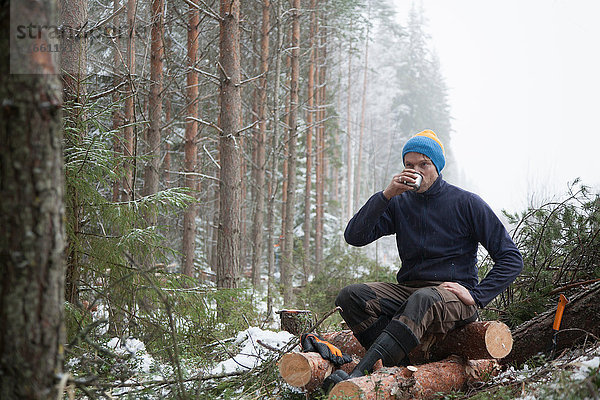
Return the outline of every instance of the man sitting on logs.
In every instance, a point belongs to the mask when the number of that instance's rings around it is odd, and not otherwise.
[[[369,350],[350,375],[339,369],[329,376],[324,386],[329,388],[335,383],[370,372],[379,359],[387,366],[401,365],[411,350],[417,346],[425,333],[442,334],[477,319],[477,307],[483,307],[509,286],[523,268],[522,256],[501,222],[491,209],[479,196],[447,183],[440,174],[446,162],[443,145],[433,131],[425,130],[408,140],[402,151],[405,169],[393,177],[386,189],[373,195],[349,222],[345,232],[345,240],[353,246],[364,246],[385,235],[396,234],[397,246],[402,265],[397,274],[397,283],[382,282],[355,284],[342,288],[335,303],[342,308],[341,315],[362,345]],[[478,282],[477,251],[479,242],[485,247],[494,262],[494,266],[482,281]]]

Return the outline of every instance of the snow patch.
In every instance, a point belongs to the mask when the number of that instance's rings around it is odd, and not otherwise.
[[[249,329],[239,332],[236,338],[235,343],[241,347],[239,353],[233,357],[219,363],[211,370],[211,374],[217,374],[247,371],[261,364],[268,356],[273,355],[273,352],[257,342],[260,342],[272,348],[281,349],[295,337],[288,332],[282,331],[277,332],[273,331],[263,330],[257,327],[250,327]]]
[[[150,373],[152,366],[155,362],[152,356],[146,352],[145,344],[140,340],[133,338],[126,338],[124,342],[119,338],[115,337],[108,342],[106,346],[114,351],[117,355],[124,356],[131,356],[137,363],[136,371],[144,373]]]

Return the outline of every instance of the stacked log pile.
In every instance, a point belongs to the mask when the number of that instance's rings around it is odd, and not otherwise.
[[[403,398],[426,399],[431,398],[437,393],[463,389],[472,382],[491,376],[499,370],[497,360],[509,354],[512,348],[512,336],[508,327],[500,322],[474,322],[453,331],[442,337],[427,337],[409,356],[411,362],[419,366],[384,368],[380,368],[380,362],[371,375],[348,380],[336,385],[330,394],[330,398],[373,398],[382,399]],[[311,393],[321,386],[325,378],[335,370],[335,366],[317,353],[288,353],[283,356],[279,363],[279,370],[282,377],[288,384],[302,389],[307,393]],[[366,351],[350,331],[341,331],[322,334],[324,338],[353,357],[354,361],[345,365],[341,368],[349,373]]]

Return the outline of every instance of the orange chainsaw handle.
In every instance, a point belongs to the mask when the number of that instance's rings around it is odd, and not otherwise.
[[[553,330],[557,332],[560,328],[562,318],[564,310],[566,305],[569,301],[567,297],[562,294],[560,294],[559,301],[557,308],[553,325]]]

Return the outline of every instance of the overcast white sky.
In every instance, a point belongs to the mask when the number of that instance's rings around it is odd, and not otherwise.
[[[581,177],[584,184],[600,188],[600,129],[598,119],[600,112],[600,25],[597,20],[600,15],[600,0],[422,0],[433,44],[439,56],[448,87],[453,123],[451,146],[469,183],[465,187],[478,193],[498,212],[502,209],[522,211],[532,197],[538,201],[566,191],[568,181]],[[401,24],[406,21],[410,0],[396,0]]]

